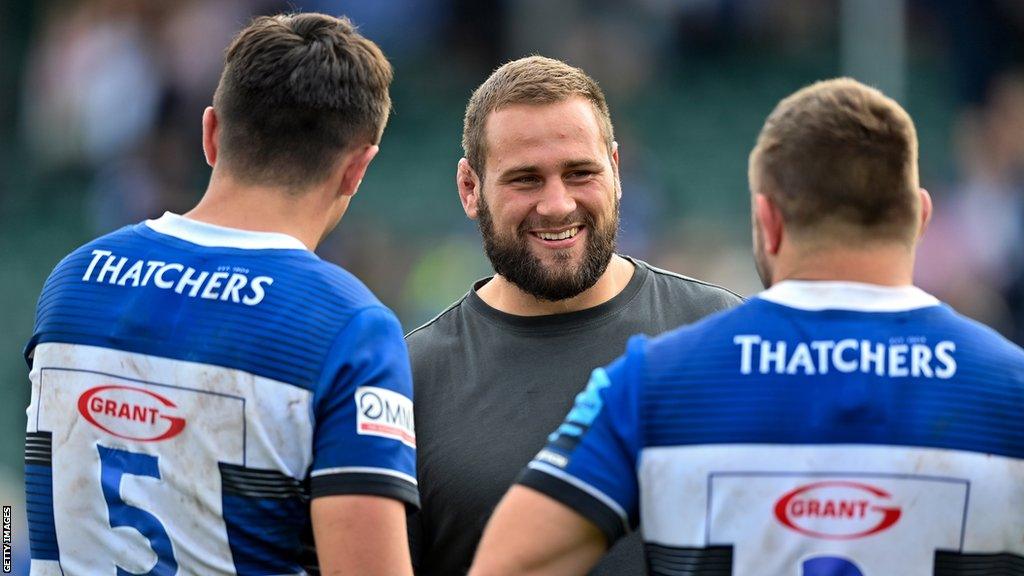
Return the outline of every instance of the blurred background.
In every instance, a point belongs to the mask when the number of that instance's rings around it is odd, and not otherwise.
[[[166,211],[186,212],[201,196],[210,172],[201,154],[201,112],[211,99],[229,39],[255,15],[296,9],[348,15],[386,52],[395,67],[394,110],[378,156],[343,223],[317,252],[361,277],[410,329],[431,318],[490,271],[474,223],[464,218],[454,185],[464,107],[470,93],[500,62],[535,53],[564,59],[596,77],[608,96],[620,149],[623,185],[621,251],[678,272],[718,283],[746,296],[759,290],[750,255],[746,158],[763,120],[779,99],[811,81],[847,74],[878,87],[902,103],[916,121],[921,145],[921,181],[935,198],[936,214],[921,251],[916,279],[924,288],[1020,343],[1024,336],[1024,0],[332,0],[279,2],[268,0],[40,0],[0,4],[0,439],[0,500],[15,505],[15,557],[27,557],[21,482],[22,442],[29,387],[21,349],[31,334],[35,301],[45,277],[64,254],[93,237]]]

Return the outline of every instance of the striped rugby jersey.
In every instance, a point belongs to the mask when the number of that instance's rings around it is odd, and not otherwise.
[[[380,495],[418,506],[410,370],[400,325],[392,314],[351,274],[318,258],[294,238],[283,234],[250,232],[209,225],[169,213],[97,239],[64,258],[47,281],[39,301],[34,334],[26,349],[33,395],[28,410],[25,470],[33,575],[234,575],[303,574],[310,542],[309,498],[342,494]]]
[[[741,306],[655,339],[633,338],[624,356],[595,372],[566,419],[518,480],[577,510],[601,528],[611,542],[639,525],[646,545],[650,572],[657,575],[927,576],[1024,575],[1024,352],[987,328],[962,317],[914,287],[889,288],[854,283],[786,281]]]

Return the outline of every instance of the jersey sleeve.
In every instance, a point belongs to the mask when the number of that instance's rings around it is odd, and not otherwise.
[[[643,337],[635,337],[629,343],[626,354],[606,367],[594,369],[587,386],[576,398],[574,406],[558,429],[549,436],[547,445],[534,459],[518,479],[518,483],[539,491],[571,508],[595,524],[606,535],[609,546],[638,525],[638,486],[636,464],[641,445],[638,417],[639,407],[639,383],[633,375],[641,359]]]
[[[383,307],[374,307],[359,312],[338,335],[325,365],[324,377],[314,399],[314,415],[313,462],[310,487],[312,497],[348,494],[378,495],[396,499],[418,509],[419,499],[415,475],[415,435],[413,415],[411,370],[401,327],[392,313]]]

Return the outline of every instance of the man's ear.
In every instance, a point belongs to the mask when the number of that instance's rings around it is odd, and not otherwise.
[[[755,228],[760,235],[760,245],[767,254],[776,255],[780,250],[784,234],[784,224],[781,211],[772,199],[765,195],[757,193],[754,197],[754,215],[760,225]]]
[[[467,217],[474,220],[478,218],[478,208],[479,196],[482,192],[479,178],[477,174],[470,165],[466,158],[463,158],[458,162],[456,180],[460,199]]]
[[[918,192],[921,204],[921,209],[919,227],[917,237],[918,241],[922,237],[926,230],[931,219],[933,207],[930,195],[925,188],[919,188]]]
[[[349,153],[348,157],[343,162],[344,166],[342,176],[338,189],[339,195],[346,196],[354,196],[358,190],[370,163],[379,151],[379,145],[366,145]]]
[[[204,155],[207,163],[210,167],[214,166],[218,157],[219,149],[219,119],[213,107],[209,106],[205,108],[202,119],[203,141],[202,139]]]
[[[618,181],[620,179],[620,175],[618,147],[618,143],[613,140],[612,147],[611,160],[613,168],[614,176]],[[621,180],[617,188],[617,196],[621,201],[622,191]]]

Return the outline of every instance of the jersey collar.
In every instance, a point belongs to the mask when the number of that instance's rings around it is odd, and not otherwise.
[[[209,224],[166,211],[160,218],[148,220],[144,223],[154,231],[206,247],[223,247],[245,249],[290,249],[309,250],[300,240],[284,233],[250,231]]]
[[[769,289],[757,295],[757,297],[784,306],[805,310],[816,311],[832,309],[865,312],[898,312],[940,305],[939,300],[917,287],[910,285],[893,287],[862,283],[839,281],[808,281],[789,280],[780,282]]]

